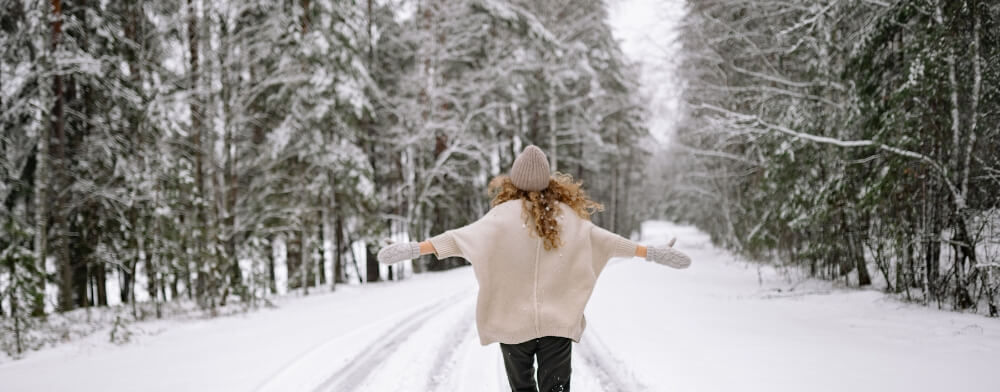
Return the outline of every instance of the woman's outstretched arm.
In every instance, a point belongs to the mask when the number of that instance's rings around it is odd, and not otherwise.
[[[432,254],[436,251],[433,245],[428,239],[419,243],[419,251],[420,255]],[[647,247],[643,245],[637,245],[635,251],[635,257],[647,258]]]

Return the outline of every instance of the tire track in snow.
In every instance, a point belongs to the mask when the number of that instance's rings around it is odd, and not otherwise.
[[[427,383],[422,390],[426,391],[447,390],[442,388],[450,383],[454,378],[462,341],[459,341],[449,346],[445,346],[438,354],[431,368],[433,370],[439,370],[443,373],[429,374],[427,378]],[[475,325],[475,303],[474,300],[451,330],[449,330],[445,336],[456,337],[466,339]]]
[[[448,307],[419,326],[411,330],[407,339],[397,346],[393,348],[393,352],[377,365],[378,369],[354,388],[360,391],[400,392],[421,391],[430,392],[434,382],[447,381],[452,378],[453,369],[448,367],[452,351],[460,349],[456,346],[462,345],[467,337],[461,334],[462,330],[472,331],[467,326],[472,320],[469,314],[475,307],[475,298],[470,296]],[[444,388],[437,386],[440,391],[453,391],[455,388]]]
[[[473,389],[483,391],[509,391],[507,377],[499,347],[495,344],[488,347],[481,347],[474,326],[474,308],[472,306],[453,328],[445,332],[444,336],[460,337],[460,343],[444,347],[439,351],[423,388],[414,390],[438,392]],[[620,361],[612,354],[595,329],[588,329],[587,337],[579,343],[574,343],[572,384],[576,390],[598,392],[629,392],[648,391],[649,389],[630,372],[619,365]],[[537,379],[537,366],[535,375]]]
[[[453,366],[444,378],[438,382],[436,391],[440,392],[463,391],[502,392],[511,390],[507,383],[506,373],[499,348],[496,343],[484,347],[480,344],[478,334],[475,328],[468,328],[464,334],[456,350]]]
[[[372,344],[362,350],[360,354],[313,390],[318,391],[347,391],[356,390],[381,363],[394,352],[396,348],[410,337],[412,331],[424,324],[432,317],[439,314],[465,297],[469,296],[470,290],[464,290],[460,293],[448,297],[433,304],[416,311],[390,328],[386,332],[372,340]]]
[[[604,343],[592,322],[588,321],[586,336],[576,348],[587,369],[600,385],[602,391],[619,392],[647,391],[648,387],[639,382],[634,374],[615,365],[623,362],[616,359]]]

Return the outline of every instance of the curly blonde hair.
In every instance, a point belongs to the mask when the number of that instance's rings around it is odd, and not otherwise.
[[[510,200],[521,199],[524,210],[528,211],[534,222],[533,228],[535,233],[540,233],[544,240],[544,246],[546,250],[556,249],[562,245],[559,235],[559,227],[556,217],[558,209],[557,202],[563,202],[573,209],[581,218],[589,220],[592,213],[605,210],[603,205],[590,199],[582,187],[582,181],[575,182],[570,174],[555,172],[550,177],[548,187],[541,191],[527,191],[516,188],[508,175],[500,175],[492,179],[488,185],[488,192],[492,198],[491,207]]]

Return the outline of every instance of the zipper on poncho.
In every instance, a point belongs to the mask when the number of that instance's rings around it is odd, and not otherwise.
[[[538,265],[542,238],[539,238],[536,248],[536,252],[534,264],[534,309],[536,336],[540,334],[540,324],[539,319],[540,317],[538,307],[538,276],[539,270]]]

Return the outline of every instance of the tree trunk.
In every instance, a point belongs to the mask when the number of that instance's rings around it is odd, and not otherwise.
[[[858,243],[858,239],[852,239],[852,255],[856,265],[854,266],[858,269],[859,286],[866,286],[871,285],[871,278],[864,256],[863,248]]]
[[[18,304],[17,293],[12,291],[12,295],[9,297],[11,312],[10,310],[11,316],[14,322],[14,337],[16,354],[19,354],[23,352],[21,337],[21,330]],[[10,276],[12,285],[15,279],[17,279],[16,263],[12,262],[9,265]]]
[[[344,239],[343,226],[343,219],[338,211],[336,218],[335,226],[336,246],[336,250],[334,254],[334,278],[332,279],[333,283],[331,288],[340,283],[345,283],[343,264],[343,254],[345,246],[343,239]]]
[[[96,264],[93,270],[94,278],[95,276],[97,305],[99,306],[108,307],[106,284],[106,268],[104,263],[101,262]]]
[[[268,251],[267,260],[269,291],[270,289],[271,294],[277,294],[277,290],[275,269],[274,248],[274,238],[270,235],[267,240],[268,246]]]
[[[864,253],[860,241],[850,230],[854,221],[851,218],[853,214],[849,214],[843,209],[841,209],[841,218],[842,224],[841,229],[847,236],[847,255],[853,262],[853,266],[858,272],[859,286],[867,286],[871,284],[871,277],[864,257]]]
[[[317,281],[316,286],[319,287],[322,285],[326,284],[326,265],[326,250],[327,238],[329,230],[327,230],[327,209],[323,202],[323,198],[319,197],[319,202],[322,207],[319,212],[318,233],[317,232],[319,257],[317,268]]]
[[[239,266],[238,255],[236,248],[238,237],[236,226],[237,208],[236,204],[239,190],[238,176],[236,172],[236,160],[238,155],[237,146],[234,142],[232,124],[228,124],[231,115],[227,114],[224,139],[225,161],[224,169],[225,187],[225,214],[223,222],[225,237],[225,261],[229,275],[227,287],[231,287],[240,297],[243,302],[248,301],[248,295],[242,279],[242,273]],[[228,92],[224,97],[225,101],[229,102]]]
[[[192,286],[192,274],[191,267],[194,263],[194,256],[189,254],[192,253],[185,251],[185,256],[180,258],[179,262],[183,263],[180,273],[182,274],[183,282],[185,286],[185,290],[188,300],[194,300],[196,297],[193,284]],[[188,249],[188,242],[189,236],[182,233],[179,235],[180,239],[181,249],[186,250]],[[188,221],[189,213],[185,213],[180,216],[180,227],[190,227],[184,224]]]
[[[34,240],[35,266],[37,271],[43,278],[38,281],[37,292],[44,294],[47,279],[45,279],[48,244],[49,197],[50,167],[50,127],[42,126],[40,130],[37,155],[37,167],[35,177],[35,214],[36,234]],[[50,115],[52,128],[62,126],[62,83],[61,76],[57,71],[53,76],[52,88],[54,95],[54,102],[52,111]],[[61,30],[61,0],[52,0],[51,40],[49,64],[58,48]],[[37,295],[33,297],[31,314],[36,317],[44,315],[44,295]]]
[[[308,261],[311,259],[309,249],[307,244],[309,237],[306,230],[307,224],[303,223],[302,228],[299,232],[300,243],[299,262],[299,274],[304,295],[308,295],[310,265]]]
[[[287,233],[286,248],[286,284],[288,289],[298,288],[301,282],[299,275],[301,267],[300,262],[301,242],[298,231],[293,230]]]
[[[191,124],[190,147],[192,151],[191,155],[193,160],[196,194],[192,199],[195,209],[195,222],[196,232],[194,238],[196,250],[194,260],[196,264],[197,274],[195,286],[195,295],[200,306],[205,307],[206,303],[208,270],[204,264],[206,259],[205,254],[205,246],[207,234],[207,226],[204,206],[208,196],[205,191],[204,169],[203,168],[202,125],[203,117],[199,89],[199,47],[197,7],[194,0],[187,0],[188,14],[189,66],[189,80]]]
[[[52,90],[53,94],[53,107],[50,117],[52,134],[45,139],[51,138],[57,141],[56,146],[56,155],[64,158],[66,138],[64,129],[65,125],[64,111],[65,95],[63,80],[58,62],[55,58],[60,46],[63,10],[61,0],[52,0],[51,39],[51,54],[54,69]],[[59,272],[59,288],[58,305],[59,311],[66,311],[72,309],[73,305],[72,290],[72,274],[68,252],[68,238],[63,238],[58,245],[57,267]],[[47,200],[46,203],[54,203],[53,208],[57,213],[53,215],[54,225],[63,228],[62,210],[58,207],[61,197],[56,200]],[[40,246],[39,249],[47,248],[47,243],[44,247]],[[43,232],[43,237],[47,237],[47,233]],[[47,242],[47,238],[43,239]]]
[[[377,282],[381,280],[380,276],[379,265],[376,253],[377,252],[375,244],[367,243],[365,246],[367,271],[366,269],[366,281],[371,282]]]
[[[123,303],[128,303],[130,297],[128,292],[131,286],[131,273],[126,269],[131,269],[128,264],[135,264],[127,260],[125,268],[119,267],[118,270],[120,278],[119,285],[121,288],[119,292],[119,300]]]
[[[46,264],[48,241],[47,241],[49,206],[48,196],[49,166],[49,141],[50,136],[49,127],[41,126],[38,143],[37,164],[35,179],[35,192],[34,196],[36,232],[34,239],[34,245],[35,269],[42,278],[38,280],[37,293],[44,293],[47,279],[44,278],[46,274]],[[45,314],[43,295],[37,295],[33,297],[31,315],[37,317]],[[59,78],[58,73],[55,77]]]
[[[352,264],[359,284],[364,283],[360,270],[355,252],[354,252],[352,248],[351,254]],[[348,244],[353,243],[353,240],[348,236]]]

